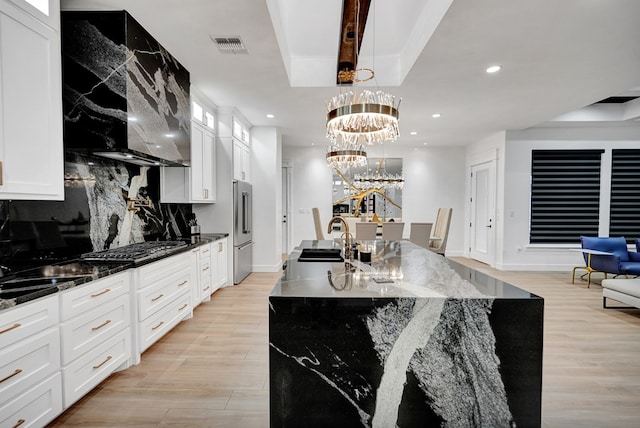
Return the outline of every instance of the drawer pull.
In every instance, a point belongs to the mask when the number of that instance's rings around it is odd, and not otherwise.
[[[199,252],[199,249],[195,249],[190,252],[195,253]]]
[[[188,284],[188,280],[185,280],[180,283],[177,285],[180,287],[186,284]]]
[[[202,290],[205,291],[209,289],[211,287],[209,286],[206,287]]]
[[[103,327],[112,322],[110,321],[112,320],[106,320],[105,322],[95,327],[92,327],[92,329],[93,331],[98,330]]]
[[[105,288],[105,290],[101,292],[96,294],[92,294],[91,297],[93,298],[98,297],[111,291],[108,287],[106,290]]]
[[[203,271],[205,271],[209,270],[209,266],[208,266],[204,268],[203,267]]]
[[[11,428],[17,428],[25,423],[26,421],[25,419],[21,419]]]
[[[158,300],[164,296],[165,295],[161,294],[160,295],[156,297],[151,299],[152,302],[154,302]]]
[[[4,382],[19,374],[24,370],[20,369],[16,369],[13,373],[0,380],[0,383]]]
[[[156,330],[157,329],[165,323],[162,320],[159,324],[153,327],[152,326],[152,330]]]
[[[189,305],[185,303],[184,305],[179,308],[179,312],[180,311],[184,309]]]
[[[20,323],[16,323],[16,324],[1,331],[0,330],[0,334],[2,334],[8,332],[21,326],[21,324]]]
[[[95,366],[93,366],[94,369],[98,369],[104,365],[105,364],[112,359],[112,356],[107,356],[107,357],[104,361],[99,364]]]
[[[222,243],[218,243],[218,252],[222,252],[223,248],[223,247]]]

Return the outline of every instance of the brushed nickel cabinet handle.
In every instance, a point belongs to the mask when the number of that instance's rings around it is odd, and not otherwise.
[[[209,289],[211,287],[209,286],[206,287],[202,290],[205,291]]]
[[[19,374],[24,370],[20,369],[16,369],[13,373],[0,380],[0,383],[4,382]]]
[[[2,334],[8,332],[21,326],[21,324],[19,323],[15,323],[14,325],[5,329],[1,331],[0,330],[0,334]]]
[[[158,300],[164,296],[165,295],[161,294],[160,295],[156,297],[151,299],[152,302],[154,302]]]
[[[95,366],[93,366],[94,369],[98,369],[108,362],[108,361],[112,359],[112,356],[107,356],[107,357],[104,361],[99,364]]]
[[[98,330],[107,325],[112,322],[110,321],[112,320],[106,320],[105,322],[95,327],[92,327],[92,329],[93,331]]]
[[[17,422],[12,428],[17,428],[26,422],[26,420],[24,419],[19,419]]]
[[[185,280],[178,284],[179,288],[180,287],[186,284],[188,284],[189,281],[187,280]]]
[[[185,303],[184,305],[177,309],[179,309],[179,311],[180,311],[184,309],[189,305]]]
[[[219,243],[218,244],[218,252],[222,252],[223,250],[223,246],[221,242]]]
[[[92,294],[91,297],[92,298],[98,297],[112,291],[108,288],[101,292],[96,294]]]
[[[3,163],[4,162],[0,161],[0,185],[3,185]]]
[[[153,327],[152,326],[152,330],[155,330],[164,324],[164,323],[162,320],[159,324]]]
[[[204,268],[203,267],[203,271],[205,271],[209,270],[209,266],[208,266]]]

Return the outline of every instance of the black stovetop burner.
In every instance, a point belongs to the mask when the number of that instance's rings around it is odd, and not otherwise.
[[[89,261],[120,262],[132,262],[137,263],[162,257],[177,251],[187,246],[187,243],[183,241],[147,241],[107,250],[82,254],[81,259]]]

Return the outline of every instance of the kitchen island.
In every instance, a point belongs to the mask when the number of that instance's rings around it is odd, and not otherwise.
[[[367,241],[372,253],[372,263],[304,262],[298,260],[302,248],[340,248],[335,241],[304,241],[289,257],[286,270],[270,295],[269,339],[270,343],[270,415],[272,427],[321,426],[408,427],[417,426],[470,427],[526,427],[541,426],[543,299],[537,296],[449,260],[406,241]]]

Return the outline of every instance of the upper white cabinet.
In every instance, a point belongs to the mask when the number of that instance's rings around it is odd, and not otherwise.
[[[61,58],[59,24],[59,0],[43,2],[32,0],[28,3],[20,0],[0,0],[0,199],[64,200],[64,160],[62,130]],[[42,11],[29,3],[41,6]]]
[[[249,182],[251,182],[251,157],[250,134],[248,127],[242,122],[238,118],[234,117],[232,121],[233,151],[233,163],[234,179]]]
[[[216,179],[215,170],[216,158],[215,121],[213,113],[205,109],[195,101],[192,105],[191,138],[191,166],[186,168],[180,167],[165,167],[161,169],[161,202],[170,203],[216,203]]]

